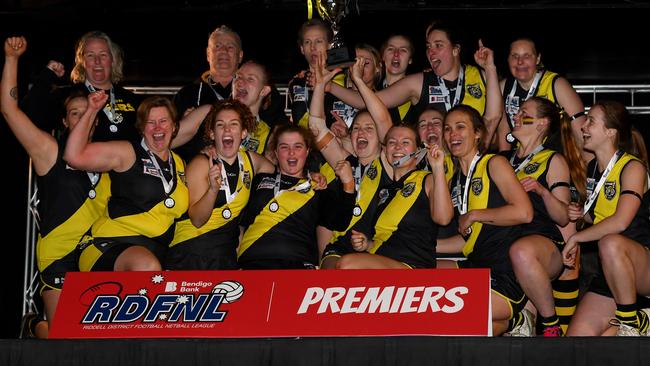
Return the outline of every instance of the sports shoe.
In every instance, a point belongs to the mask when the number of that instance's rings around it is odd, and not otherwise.
[[[635,327],[622,323],[617,319],[615,318],[610,320],[610,325],[618,327],[618,329],[616,335],[617,336],[633,337],[637,337],[641,336],[641,335],[639,331],[640,330]]]
[[[546,327],[544,328],[542,333],[543,337],[562,337],[563,333],[562,329],[560,325],[554,325],[552,326]]]
[[[523,319],[520,325],[514,327],[511,331],[503,334],[504,336],[519,337],[533,337],[535,334],[535,326],[534,328],[535,320],[535,315],[528,310],[524,308],[521,313],[523,315]]]

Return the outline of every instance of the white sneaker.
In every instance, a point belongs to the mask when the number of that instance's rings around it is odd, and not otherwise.
[[[535,336],[535,315],[527,309],[523,309],[522,314],[524,318],[521,324],[512,329],[511,331],[503,334],[503,336],[520,337],[531,337]]]
[[[615,318],[610,320],[610,325],[618,327],[618,329],[616,335],[617,336],[633,337],[637,337],[641,336],[639,329],[622,323],[617,319]]]

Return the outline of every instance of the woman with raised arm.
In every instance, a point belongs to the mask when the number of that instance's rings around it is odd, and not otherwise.
[[[509,150],[514,139],[511,131],[514,126],[514,119],[523,103],[531,97],[536,96],[549,100],[557,105],[561,112],[571,119],[571,125],[574,137],[586,161],[591,160],[592,154],[582,150],[582,134],[580,129],[585,119],[584,104],[570,83],[564,78],[553,72],[546,70],[542,64],[541,57],[534,42],[528,38],[518,38],[510,44],[508,63],[511,75],[507,77],[500,82],[501,91],[505,101],[504,118],[497,128],[496,124],[488,126],[488,137],[492,136],[496,129],[498,146],[500,150]]]
[[[248,205],[241,221],[244,231],[238,251],[238,263],[242,269],[297,269],[316,268],[319,256],[316,235],[316,227],[320,225],[332,230],[344,230],[350,222],[354,205],[354,182],[349,162],[341,160],[334,166],[334,170],[339,179],[335,186],[324,190],[314,191],[311,177],[305,166],[309,151],[312,147],[312,140],[311,132],[295,125],[285,125],[277,128],[271,146],[278,162],[276,172],[271,174],[262,173],[255,176],[252,183],[252,190]]]
[[[0,87],[0,108],[7,123],[18,140],[30,156],[37,176],[37,189],[39,201],[37,221],[39,232],[36,254],[42,289],[41,295],[45,306],[45,314],[49,325],[53,321],[65,274],[70,271],[78,271],[75,248],[93,224],[103,213],[109,194],[109,180],[107,175],[79,170],[70,169],[63,157],[67,134],[60,143],[50,134],[38,128],[18,106],[17,72],[19,57],[27,50],[27,41],[22,37],[10,37],[4,43],[5,60],[2,79]],[[87,93],[76,93],[69,96],[65,103],[66,115],[63,121],[64,126],[72,128],[77,124],[87,108]],[[47,327],[38,327],[35,336],[47,339]]]
[[[610,101],[600,101],[593,105],[582,128],[584,147],[595,153],[595,158],[587,166],[587,199],[583,207],[572,203],[569,207],[569,216],[572,221],[582,218],[594,224],[576,233],[569,238],[562,253],[565,265],[570,266],[575,265],[577,248],[580,243],[597,242],[602,271],[592,282],[586,294],[582,297],[568,330],[568,335],[611,335],[614,331],[621,336],[648,335],[648,321],[647,304],[637,303],[637,294],[641,300],[650,293],[650,222],[648,208],[648,176],[646,163],[637,158],[641,153],[633,142],[631,127],[627,111],[621,103]]]
[[[165,263],[165,269],[188,270],[204,270],[237,269],[237,248],[240,234],[239,225],[242,213],[250,197],[252,179],[256,173],[273,173],[275,169],[272,163],[255,152],[249,151],[240,146],[242,141],[255,126],[256,120],[247,106],[236,100],[223,100],[215,103],[211,112],[206,118],[205,138],[213,142],[214,156],[198,155],[188,165],[186,173],[189,196],[189,209],[176,224],[175,235]]]
[[[523,103],[514,119],[513,135],[519,140],[518,148],[505,154],[532,203],[534,211],[533,222],[520,226],[520,238],[516,240],[510,248],[510,257],[517,280],[530,300],[535,306],[541,319],[542,331],[543,336],[561,336],[563,332],[555,308],[551,281],[559,277],[564,270],[560,252],[565,242],[558,227],[566,227],[569,223],[567,209],[570,198],[570,181],[569,166],[562,155],[544,145],[546,139],[555,132],[560,130],[560,113],[553,103],[546,99],[533,97]]]
[[[151,97],[144,100],[138,109],[136,125],[142,136],[140,142],[118,141],[88,143],[87,137],[96,113],[102,108],[108,97],[103,91],[91,93],[89,107],[79,123],[71,131],[64,157],[70,165],[79,169],[108,172],[111,179],[111,193],[106,212],[92,227],[93,240],[83,246],[79,264],[81,270],[114,270],[118,271],[141,270],[160,270],[174,233],[174,221],[186,211],[188,206],[188,191],[184,181],[185,172],[184,161],[170,150],[175,146],[172,142],[178,131],[175,109],[171,101],[163,97]],[[183,123],[183,130],[191,125]],[[203,118],[197,118],[196,127]],[[201,106],[205,109],[209,110],[210,106]]]
[[[452,200],[458,220],[458,235],[438,241],[438,251],[445,253],[463,253],[468,259],[457,263],[460,268],[490,268],[492,278],[492,326],[494,335],[498,335],[521,324],[524,320],[521,314],[526,298],[524,293],[517,283],[508,255],[509,247],[518,230],[517,225],[531,222],[533,215],[532,205],[526,193],[517,179],[508,161],[502,156],[491,154],[485,154],[485,126],[479,113],[470,106],[460,105],[451,109],[445,117],[444,136],[451,153],[457,160],[456,171],[450,183]],[[439,261],[438,266],[450,267],[449,261]]]
[[[367,233],[351,230],[351,243],[357,253],[347,254],[341,257],[337,264],[337,268],[346,269],[419,268],[436,268],[436,241],[438,225],[447,225],[453,217],[453,209],[447,184],[444,173],[444,151],[434,144],[427,149],[420,149],[417,132],[413,128],[406,126],[394,126],[387,132],[385,153],[393,168],[393,178],[396,183],[392,189],[386,189],[384,195],[380,194],[377,211],[371,231]],[[417,170],[418,156],[426,155],[432,172]]]
[[[408,101],[412,103],[414,110],[414,117],[418,116],[425,107],[432,105],[444,112],[459,104],[471,106],[480,112],[488,125],[496,125],[501,118],[503,109],[503,102],[499,88],[498,78],[492,50],[485,47],[479,39],[479,47],[474,56],[475,61],[484,71],[470,65],[463,65],[460,57],[461,47],[454,31],[449,25],[435,21],[426,30],[427,48],[427,56],[432,69],[424,72],[409,75],[383,90],[379,91],[377,95],[388,108],[398,107]],[[363,101],[357,93],[351,90],[340,87],[334,83],[329,83],[330,92],[346,103],[357,108],[363,108]],[[416,120],[408,120],[405,122],[416,123]]]
[[[393,169],[381,152],[381,142],[392,124],[388,111],[363,79],[363,68],[364,58],[358,57],[350,72],[351,78],[366,101],[368,109],[359,112],[355,117],[350,128],[350,144],[352,153],[346,151],[343,147],[326,127],[324,105],[325,85],[339,70],[329,72],[324,69],[324,57],[320,56],[318,67],[311,71],[315,76],[316,83],[313,90],[310,111],[310,127],[317,141],[316,145],[329,164],[335,166],[337,162],[345,159],[350,163],[353,171],[356,195],[352,219],[346,229],[332,233],[322,253],[321,268],[335,268],[338,260],[343,254],[355,252],[349,239],[353,230],[370,233],[372,227],[380,192],[392,183]]]

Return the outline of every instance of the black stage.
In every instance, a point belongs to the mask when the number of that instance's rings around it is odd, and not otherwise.
[[[604,337],[544,339],[540,338],[416,337],[379,337],[375,338],[314,338],[292,339],[185,339],[139,340],[128,339],[112,340],[0,340],[0,365],[88,365],[93,366],[112,365],[311,365],[466,365],[470,366],[489,365],[554,365],[648,365],[650,353],[650,341],[643,338],[608,338]]]

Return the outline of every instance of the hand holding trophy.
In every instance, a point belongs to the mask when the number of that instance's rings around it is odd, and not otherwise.
[[[316,2],[318,11],[322,19],[330,23],[334,36],[331,45],[327,52],[327,69],[331,71],[337,68],[347,68],[355,63],[356,56],[355,51],[346,45],[340,33],[341,21],[346,16],[347,12],[348,3],[356,0],[315,0]]]

